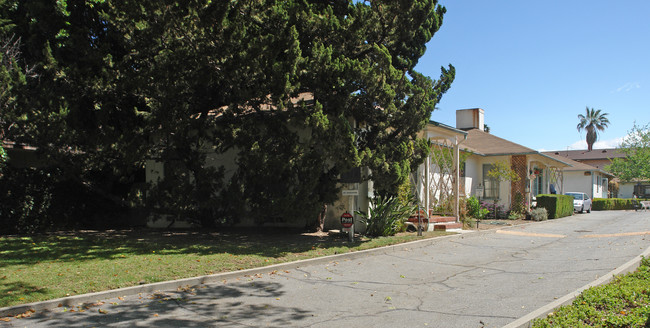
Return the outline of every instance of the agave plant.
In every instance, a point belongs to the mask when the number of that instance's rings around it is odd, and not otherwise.
[[[417,207],[412,198],[405,204],[395,197],[385,197],[377,196],[371,200],[371,205],[368,213],[358,211],[355,213],[361,217],[361,221],[366,224],[366,235],[371,236],[389,236],[394,235],[402,229],[406,220],[416,211]]]

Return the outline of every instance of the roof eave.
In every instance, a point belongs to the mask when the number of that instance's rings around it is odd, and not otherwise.
[[[429,124],[451,131],[455,133],[461,134],[463,135],[466,140],[467,138],[468,132],[458,129],[454,128],[450,126],[433,120],[429,120]]]

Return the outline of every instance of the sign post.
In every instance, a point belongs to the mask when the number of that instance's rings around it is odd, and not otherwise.
[[[344,232],[348,232],[348,240],[351,242],[355,241],[354,240],[354,219],[353,215],[346,211],[346,212],[342,214],[340,218],[342,227]]]

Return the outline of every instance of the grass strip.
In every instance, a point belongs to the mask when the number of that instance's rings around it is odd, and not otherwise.
[[[145,284],[259,267],[298,260],[369,249],[449,234],[442,232],[425,232],[421,238],[412,233],[405,233],[390,237],[369,238],[358,238],[352,243],[348,242],[345,236],[322,236],[303,234],[260,234],[185,232],[123,231],[61,233],[38,236],[10,236],[0,237],[0,307],[22,304],[68,296]]]
[[[583,292],[571,305],[561,307],[543,319],[533,321],[533,328],[561,327],[650,327],[650,260],[643,259],[639,268],[634,272],[618,277],[611,283],[591,288]]]

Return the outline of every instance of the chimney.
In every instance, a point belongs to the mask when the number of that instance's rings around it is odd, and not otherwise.
[[[476,128],[484,132],[484,110],[480,108],[473,108],[471,109],[464,109],[456,111],[456,129],[471,129]]]

